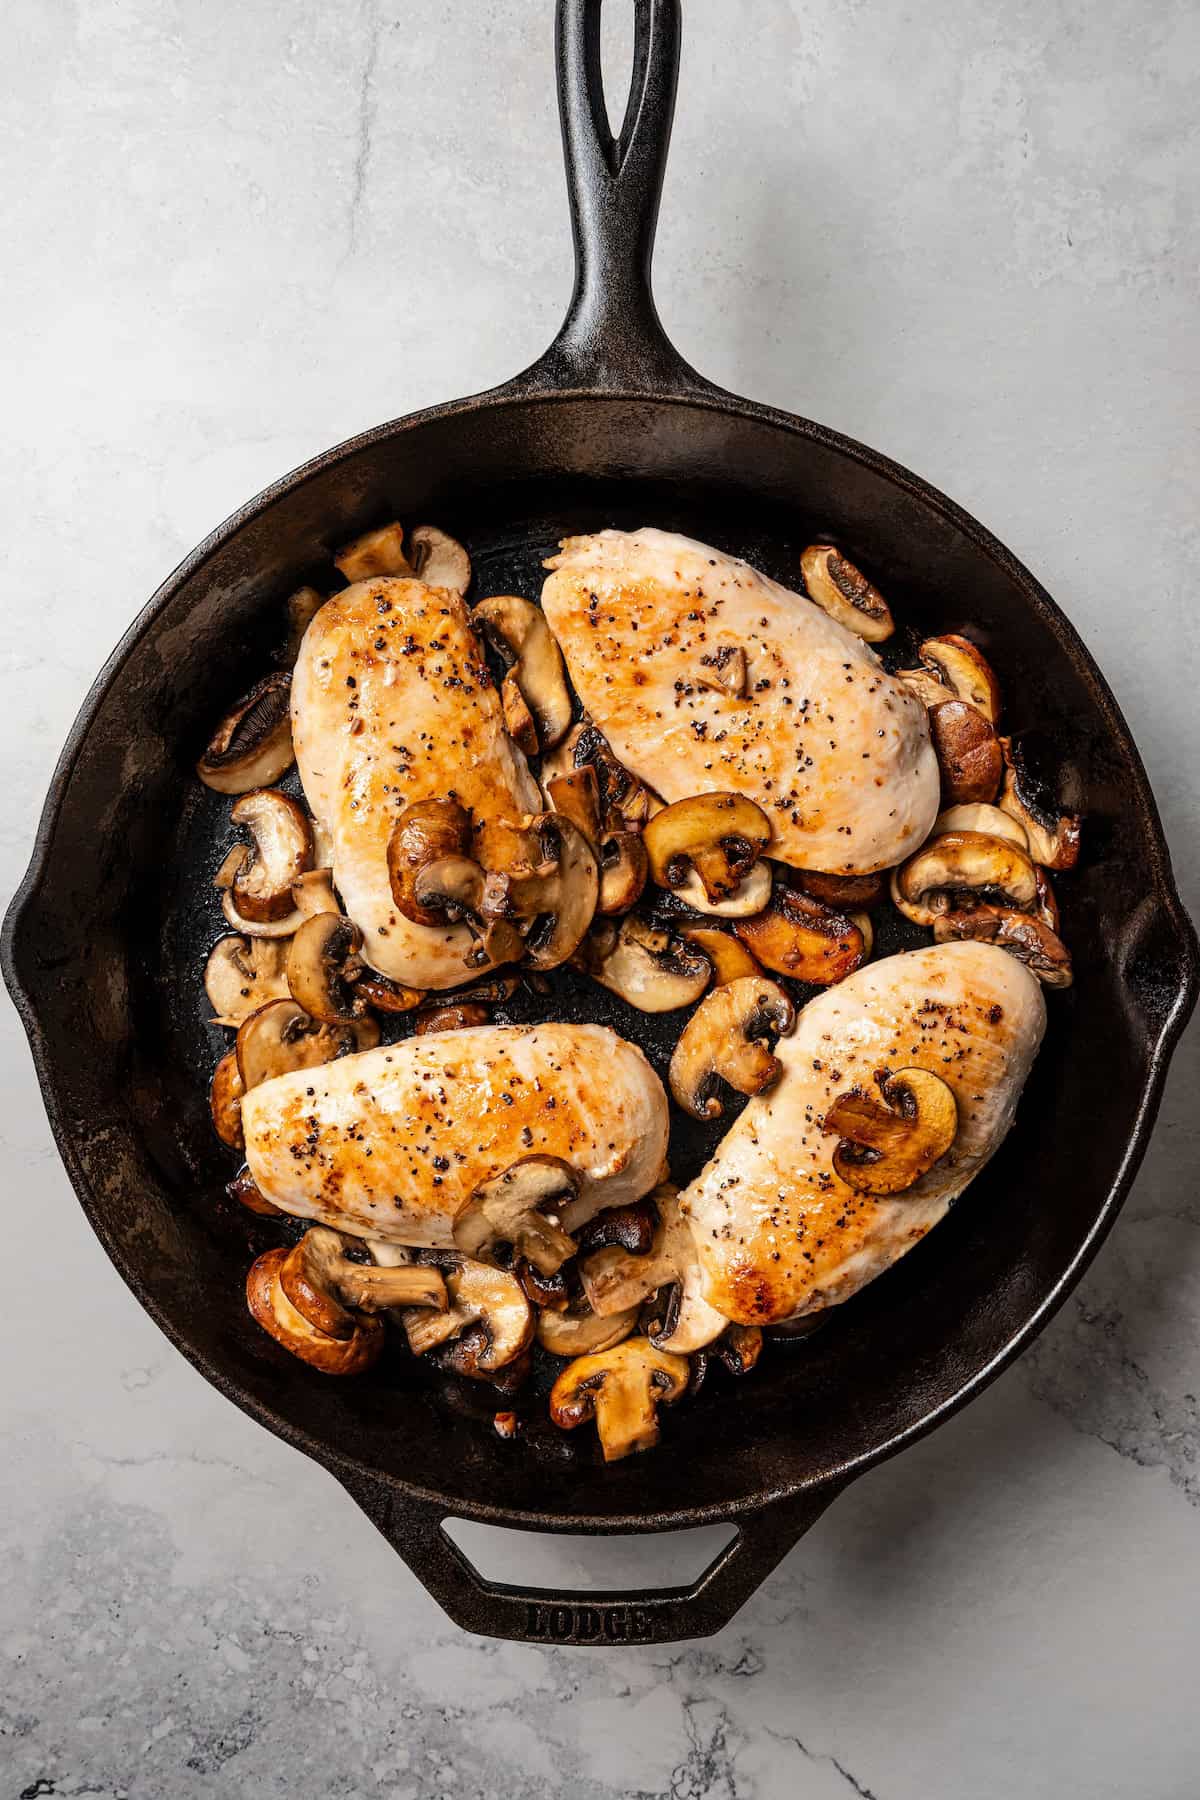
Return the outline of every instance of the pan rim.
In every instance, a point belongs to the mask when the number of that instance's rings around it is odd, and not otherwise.
[[[1170,1061],[1200,988],[1200,946],[1179,894],[1161,820],[1140,753],[1110,686],[1068,618],[1027,568],[964,508],[899,463],[821,424],[699,383],[666,392],[643,388],[538,390],[521,377],[504,386],[411,413],[356,434],[292,469],[231,514],[186,555],[135,616],[91,683],[56,762],[27,867],[0,929],[0,967],[25,1030],[55,1143],[82,1210],[122,1279],[158,1327],[199,1373],[251,1418],[346,1482],[367,1477],[451,1516],[520,1529],[592,1535],[633,1534],[737,1521],[805,1493],[835,1490],[925,1436],[980,1394],[1044,1328],[1082,1277],[1114,1223],[1147,1148]],[[748,1496],[645,1514],[550,1513],[454,1497],[336,1451],[259,1400],[197,1350],[154,1298],[145,1292],[108,1228],[75,1149],[60,1100],[56,1071],[31,989],[20,966],[19,933],[37,906],[69,784],[96,716],[136,647],[187,583],[247,524],[344,460],[434,421],[455,417],[468,421],[502,407],[550,407],[579,403],[693,408],[739,418],[816,442],[881,476],[934,512],[1000,569],[1063,645],[1084,680],[1133,780],[1149,861],[1148,893],[1157,897],[1179,950],[1182,973],[1150,1047],[1137,1115],[1118,1168],[1069,1264],[1001,1348],[936,1406],[881,1441],[816,1476],[775,1483]]]

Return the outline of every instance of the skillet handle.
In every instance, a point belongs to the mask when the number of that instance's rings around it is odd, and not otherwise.
[[[445,1532],[446,1506],[405,1492],[381,1477],[338,1471],[338,1479],[456,1625],[471,1633],[512,1641],[603,1647],[638,1642],[677,1642],[710,1635],[723,1628],[839,1493],[840,1486],[824,1486],[739,1518],[737,1535],[691,1585],[650,1591],[574,1592],[522,1587],[486,1580]]]
[[[711,391],[670,344],[659,319],[651,290],[651,261],[676,95],[681,27],[680,0],[635,0],[635,44],[629,101],[619,135],[614,139],[607,124],[600,57],[600,0],[557,0],[556,29],[557,84],[575,254],[575,286],[564,324],[550,350],[517,381],[525,391],[572,389],[672,393]]]

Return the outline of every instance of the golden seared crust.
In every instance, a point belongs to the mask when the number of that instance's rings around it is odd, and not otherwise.
[[[785,1071],[774,1089],[750,1102],[696,1181],[680,1197],[692,1227],[709,1304],[744,1325],[776,1323],[844,1301],[929,1232],[1005,1137],[1043,1032],[1046,1013],[1040,985],[1016,959],[988,944],[956,943],[915,951],[867,966],[804,1008],[794,1033],[776,1046]],[[856,1084],[873,1089],[878,1072],[921,1067],[939,1076],[955,1092],[959,1129],[949,1153],[910,1189],[888,1199],[854,1192],[832,1169],[837,1137],[822,1130],[822,1120],[836,1096]]]
[[[657,1181],[667,1144],[667,1105],[661,1085],[640,1052],[604,1027],[551,1024],[539,1026],[483,1026],[414,1038],[260,1084],[247,1097],[244,1109],[247,1161],[259,1190],[285,1212],[322,1221],[349,1233],[403,1243],[450,1247],[454,1219],[481,1184],[531,1154],[558,1157],[570,1165],[581,1183],[567,1229],[603,1205],[622,1204],[646,1193]]]
[[[735,791],[758,803],[772,822],[770,855],[794,866],[834,873],[863,873],[898,863],[924,840],[938,809],[939,779],[923,704],[885,671],[872,650],[804,597],[770,580],[747,564],[685,537],[648,529],[632,533],[609,531],[565,541],[543,589],[543,605],[584,705],[623,763],[669,803],[710,791]],[[746,655],[745,693],[732,695],[705,683],[705,673],[722,648],[732,644]]]
[[[420,926],[403,917],[393,905],[386,864],[386,846],[398,814],[415,801],[453,796],[479,817],[514,817],[540,808],[536,785],[504,731],[500,704],[461,597],[409,578],[383,577],[351,586],[328,601],[308,626],[292,682],[293,739],[305,797],[333,847],[335,879],[347,912],[364,933],[364,955],[382,973],[413,988],[446,988],[467,979],[463,956],[471,941],[465,927]]]

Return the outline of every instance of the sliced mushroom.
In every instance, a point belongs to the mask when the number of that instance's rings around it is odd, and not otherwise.
[[[339,913],[322,913],[309,917],[291,940],[287,958],[287,978],[292,997],[313,1018],[325,1024],[347,1024],[363,1017],[368,1011],[368,998],[359,979],[363,969],[361,958],[362,934],[358,927]]]
[[[303,922],[306,915],[295,905],[281,917],[271,920],[260,920],[246,917],[239,911],[232,892],[233,885],[246,863],[249,853],[246,846],[240,843],[234,845],[224,858],[213,879],[213,886],[222,893],[222,911],[229,924],[237,931],[248,937],[272,940],[280,940],[291,937]]]
[[[356,1318],[350,1336],[334,1337],[314,1326],[284,1293],[279,1274],[290,1252],[282,1246],[268,1251],[257,1259],[248,1273],[246,1288],[249,1309],[256,1322],[286,1349],[325,1374],[350,1375],[363,1372],[376,1361],[384,1345],[384,1326],[379,1318],[363,1314]]]
[[[445,532],[432,525],[417,525],[411,531],[408,542],[408,560],[416,577],[431,587],[447,589],[463,596],[470,584],[472,571],[469,556],[462,544]]]
[[[934,941],[943,942],[960,939],[974,939],[995,943],[1023,961],[1046,987],[1065,988],[1072,984],[1073,974],[1070,953],[1054,928],[1043,918],[1012,909],[983,905],[941,914],[934,922]]]
[[[305,585],[295,590],[289,597],[286,604],[288,627],[288,654],[290,662],[294,664],[308,627],[325,602],[324,598],[313,586]]]
[[[602,835],[602,828],[598,781],[595,769],[586,764],[544,779],[544,791],[552,809],[565,816],[597,847]]]
[[[607,1316],[641,1304],[661,1289],[671,1287],[661,1333],[654,1333],[654,1341],[674,1352],[686,1355],[712,1342],[729,1323],[703,1296],[703,1277],[691,1229],[680,1209],[676,1188],[665,1182],[653,1196],[660,1220],[649,1252],[632,1252],[614,1245],[580,1259],[579,1272],[585,1297],[596,1315]]]
[[[833,1156],[834,1171],[855,1191],[883,1197],[909,1190],[952,1146],[958,1127],[957,1105],[952,1089],[936,1075],[916,1067],[879,1078],[879,1096],[857,1086],[838,1096],[825,1115],[823,1130],[840,1138]]]
[[[413,570],[404,551],[404,532],[399,522],[393,522],[361,534],[334,555],[333,562],[349,583],[377,577],[394,576],[412,576]]]
[[[1000,744],[1004,762],[1003,782],[997,806],[1024,829],[1033,859],[1045,867],[1060,871],[1070,870],[1076,866],[1080,852],[1082,821],[1080,814],[1045,806],[1036,794],[1024,768],[1018,748],[1010,738],[1000,738]]]
[[[307,871],[294,882],[292,892],[296,909],[307,918],[320,914],[338,914],[341,908],[333,886],[332,868],[318,867]]]
[[[481,1185],[453,1222],[454,1243],[463,1254],[479,1262],[493,1262],[500,1245],[511,1246],[543,1275],[553,1275],[576,1251],[575,1242],[559,1225],[559,1215],[577,1196],[580,1184],[574,1170],[559,1158],[531,1154]]]
[[[874,929],[871,914],[866,912],[851,912],[846,915],[850,924],[860,932],[863,940],[862,962],[870,960],[874,945]]]
[[[570,1303],[571,1295],[565,1268],[550,1276],[543,1276],[528,1260],[517,1257],[513,1271],[531,1306],[555,1312],[566,1311]]]
[[[389,881],[394,901],[402,914],[413,922],[425,925],[446,924],[445,910],[421,904],[416,893],[417,878],[432,867],[447,862],[470,861],[471,822],[469,813],[457,800],[447,798],[425,800],[407,807],[399,816],[388,840],[387,855]]]
[[[637,1327],[639,1308],[635,1306],[621,1312],[601,1317],[592,1312],[586,1301],[579,1299],[564,1312],[543,1311],[538,1318],[536,1333],[538,1343],[551,1354],[568,1358],[599,1353],[612,1348],[630,1336]]]
[[[411,1263],[390,1266],[352,1261],[345,1252],[352,1241],[329,1227],[311,1226],[280,1265],[279,1282],[292,1305],[313,1325],[333,1338],[348,1338],[357,1327],[357,1313],[374,1313],[398,1307],[428,1308],[445,1313],[449,1304],[445,1281],[437,1268]]]
[[[979,649],[962,635],[950,634],[924,640],[919,652],[923,665],[932,666],[954,698],[974,707],[994,726],[1002,709],[999,684],[990,664]]]
[[[244,1149],[241,1106],[244,1089],[237,1065],[236,1052],[230,1051],[219,1059],[213,1076],[210,1093],[210,1109],[213,1125],[220,1140],[231,1148]]]
[[[748,949],[732,934],[717,928],[686,925],[680,928],[679,935],[706,956],[713,969],[713,985],[718,988],[743,977],[762,977],[763,971]]]
[[[607,920],[598,923],[582,942],[573,964],[638,1010],[650,1013],[670,1011],[693,1004],[706,989],[712,972],[707,957],[666,931],[651,926],[632,914],[623,919],[619,927]]]
[[[722,1334],[710,1347],[709,1353],[716,1356],[730,1373],[739,1377],[751,1372],[759,1361],[763,1346],[763,1333],[760,1327],[730,1323]]]
[[[276,672],[257,684],[222,721],[197,765],[197,772],[203,784],[223,794],[238,795],[269,786],[280,778],[294,760],[290,715],[290,675]]]
[[[747,682],[747,661],[744,648],[740,645],[724,643],[702,654],[693,678],[695,686],[717,692],[732,698],[745,697]]]
[[[951,832],[972,832],[1000,838],[1015,844],[1023,851],[1028,850],[1028,836],[1018,821],[995,805],[985,804],[954,805],[939,814],[930,833],[930,840]]]
[[[317,1022],[293,1000],[275,1000],[252,1015],[239,1027],[236,1045],[238,1066],[246,1092],[264,1081],[295,1070],[320,1066],[345,1055],[373,1047],[379,1040],[378,1026],[368,1017],[349,1024],[327,1024]]]
[[[526,701],[514,672],[510,670],[503,678],[501,686],[501,703],[505,729],[510,737],[525,756],[531,758],[537,756],[539,748],[537,723]]]
[[[795,1015],[791,1000],[775,983],[761,978],[745,977],[715,989],[703,999],[678,1039],[669,1067],[669,1085],[676,1102],[696,1119],[720,1118],[724,1109],[716,1091],[722,1081],[746,1096],[761,1093],[778,1079],[782,1066],[770,1047],[776,1038],[791,1031]]]
[[[795,884],[820,904],[836,911],[855,911],[870,908],[881,900],[885,892],[884,877],[880,874],[855,875],[822,873],[813,871],[797,871],[794,876]]]
[[[1060,913],[1057,899],[1047,871],[1041,865],[1035,865],[1035,874],[1037,889],[1037,896],[1034,907],[1035,914],[1049,929],[1057,934],[1060,930]]]
[[[488,1023],[490,1016],[487,1006],[469,1002],[441,1005],[419,1011],[414,1022],[414,1035],[430,1035],[447,1031],[474,1028]]]
[[[565,742],[570,746],[571,767],[591,766],[596,773],[602,817],[610,828],[614,825],[614,815],[619,813],[625,825],[643,825],[652,810],[652,801],[648,790],[616,757],[602,732],[589,720],[585,720]],[[548,773],[543,763],[543,777]]]
[[[560,649],[540,608],[522,597],[508,595],[485,598],[474,607],[472,617],[511,672],[536,725],[538,745],[543,749],[551,748],[562,739],[571,725],[572,707]]]
[[[289,992],[286,975],[286,945],[280,941],[231,934],[220,938],[210,953],[205,970],[204,983],[207,996],[214,1010],[213,1024],[235,1027],[271,1000],[287,998]]]
[[[719,792],[698,795],[666,807],[647,821],[643,834],[652,879],[663,888],[681,890],[690,870],[694,871],[709,902],[723,901],[734,895],[749,874],[770,841],[771,825],[760,808],[740,794]]]
[[[621,1206],[605,1208],[576,1229],[574,1235],[577,1251],[581,1256],[602,1248],[617,1247],[633,1255],[647,1254],[653,1246],[660,1222],[660,1216],[653,1198],[648,1195],[641,1200]]]
[[[995,798],[1002,774],[1002,758],[999,741],[991,724],[972,704],[956,700],[949,700],[933,707],[928,714],[931,737],[941,771],[944,800],[952,804],[990,802]]]
[[[600,871],[600,885],[597,911],[608,917],[628,911],[640,897],[648,877],[648,859],[640,832],[624,828],[623,822],[610,830],[601,823],[598,780],[595,769],[587,764],[546,780],[545,791],[553,809],[568,817],[598,851]]]
[[[486,822],[479,835],[479,853],[488,872],[479,912],[486,922],[514,926],[523,942],[519,953],[532,968],[544,970],[559,966],[575,953],[595,914],[599,891],[599,871],[596,857],[585,835],[563,814],[548,812],[528,817],[519,830],[495,821]]]
[[[733,891],[723,899],[713,900],[708,897],[701,878],[694,869],[689,869],[684,879],[672,890],[676,898],[693,909],[711,916],[734,919],[754,917],[769,905],[773,884],[773,872],[770,863],[764,860],[756,863]]]
[[[914,668],[899,670],[896,678],[912,691],[928,711],[954,698],[952,691],[942,679],[939,670],[919,666]]]
[[[402,1312],[402,1320],[412,1353],[421,1356],[481,1325],[482,1329],[473,1342],[469,1366],[457,1366],[457,1372],[489,1379],[520,1357],[533,1339],[534,1316],[513,1274],[479,1262],[465,1261],[447,1270],[445,1280],[449,1308],[440,1314],[424,1309]]]
[[[933,925],[939,916],[954,909],[954,896],[970,893],[982,900],[995,899],[1014,909],[1030,908],[1037,899],[1037,878],[1031,859],[1017,844],[997,837],[971,832],[951,832],[932,840],[891,875],[892,898],[900,911],[914,923],[924,926]]]
[[[890,609],[880,593],[853,564],[830,545],[812,545],[801,554],[801,568],[808,596],[837,622],[868,642],[881,642],[893,634],[894,624]]]
[[[227,1195],[248,1210],[260,1216],[284,1217],[282,1210],[264,1196],[258,1188],[248,1168],[244,1167],[225,1187]]]
[[[231,823],[250,832],[254,847],[246,852],[229,890],[239,915],[253,922],[282,920],[296,909],[292,888],[311,865],[312,841],[306,814],[294,800],[274,789],[259,789],[242,796],[231,809]]]
[[[766,969],[806,982],[826,986],[841,980],[866,960],[867,946],[862,926],[839,912],[831,912],[806,895],[793,889],[777,888],[770,907],[755,918],[734,922],[734,932]]]
[[[630,1338],[603,1352],[584,1356],[570,1363],[556,1379],[549,1398],[550,1417],[558,1427],[568,1430],[594,1418],[605,1462],[611,1462],[653,1446],[659,1440],[658,1406],[676,1402],[688,1388],[689,1366],[685,1357],[664,1352],[644,1338]]]

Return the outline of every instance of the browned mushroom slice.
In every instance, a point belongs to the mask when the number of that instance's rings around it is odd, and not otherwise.
[[[242,1149],[244,1144],[241,1114],[241,1100],[244,1092],[235,1052],[231,1051],[221,1057],[214,1072],[210,1094],[210,1109],[213,1125],[220,1140],[231,1148]]]
[[[929,713],[930,733],[941,771],[943,794],[946,801],[952,804],[990,802],[995,798],[1002,774],[1002,758],[999,741],[991,724],[974,706],[962,701],[949,700],[933,707]]]
[[[313,586],[305,585],[295,590],[289,597],[286,604],[288,627],[288,659],[294,664],[307,629],[325,602],[323,597]]]
[[[424,1355],[480,1325],[483,1329],[474,1339],[468,1366],[456,1365],[458,1373],[489,1379],[521,1357],[532,1340],[534,1324],[532,1312],[513,1274],[472,1260],[446,1271],[445,1282],[449,1304],[446,1312],[436,1313],[426,1309],[404,1311],[401,1316],[409,1345],[415,1355]]]
[[[563,766],[593,767],[597,778],[601,816],[610,827],[614,822],[614,815],[619,814],[625,825],[643,825],[651,810],[651,798],[647,789],[618,760],[603,734],[590,720],[585,720],[571,732],[561,748],[570,753]],[[543,762],[543,779],[556,770]]]
[[[724,1332],[709,1348],[709,1354],[716,1356],[730,1373],[739,1377],[752,1371],[760,1359],[763,1345],[763,1333],[760,1327],[731,1323]]]
[[[481,1185],[452,1224],[455,1246],[474,1261],[492,1262],[500,1246],[511,1246],[542,1274],[553,1275],[576,1251],[574,1240],[559,1225],[560,1212],[578,1196],[578,1178],[569,1165],[555,1157],[531,1154]]]
[[[745,697],[747,682],[747,661],[744,648],[739,644],[722,643],[702,654],[693,677],[695,686],[722,694],[732,699]]]
[[[638,1306],[604,1317],[597,1316],[583,1299],[578,1299],[565,1311],[543,1311],[539,1316],[536,1330],[537,1342],[551,1354],[569,1358],[598,1353],[612,1348],[630,1336],[637,1327],[639,1312]]]
[[[202,783],[223,794],[238,795],[268,786],[279,779],[294,760],[290,716],[290,675],[276,672],[257,684],[222,721],[196,767]]]
[[[653,1196],[660,1220],[649,1252],[633,1252],[617,1246],[601,1249],[580,1260],[579,1273],[585,1297],[594,1312],[602,1317],[639,1305],[663,1288],[670,1287],[666,1319],[654,1342],[683,1355],[706,1346],[725,1329],[728,1320],[704,1299],[702,1273],[691,1230],[680,1209],[676,1190],[672,1183],[663,1183]]]
[[[412,576],[413,570],[404,551],[404,532],[399,522],[393,522],[361,534],[334,555],[333,561],[348,583],[383,576]]]
[[[825,1115],[823,1130],[840,1138],[833,1156],[834,1171],[856,1191],[880,1197],[909,1190],[950,1148],[957,1133],[958,1117],[954,1093],[942,1079],[923,1069],[909,1067],[881,1079],[877,1095],[857,1086],[838,1096]]]
[[[823,873],[812,871],[796,871],[794,877],[795,884],[820,904],[833,910],[849,912],[870,908],[881,900],[885,892],[885,881],[881,874],[856,875]]]
[[[214,1011],[213,1024],[235,1027],[271,1000],[287,998],[289,992],[285,970],[286,944],[277,940],[230,934],[221,938],[210,953],[205,969],[204,982],[206,993]]]
[[[425,925],[437,925],[446,923],[444,911],[419,903],[416,893],[417,878],[432,866],[455,859],[470,860],[471,822],[469,813],[458,801],[446,798],[425,800],[409,806],[400,814],[389,838],[387,853],[389,881],[394,901],[402,914],[413,922]]]
[[[230,1198],[250,1211],[261,1216],[284,1217],[283,1211],[261,1193],[247,1167],[243,1167],[235,1177],[226,1184],[225,1191]]]
[[[503,678],[501,686],[501,704],[505,728],[512,740],[526,757],[536,757],[539,747],[536,721],[522,693],[514,673],[510,670]]]
[[[843,979],[866,960],[867,946],[861,923],[827,909],[799,891],[781,888],[776,889],[770,908],[754,918],[734,923],[734,932],[763,966],[777,973],[817,985],[831,985]]]
[[[648,858],[640,833],[620,825],[610,828],[601,823],[598,781],[595,769],[589,764],[550,779],[545,784],[546,794],[554,810],[567,816],[596,849],[599,857],[600,885],[597,911],[606,916],[624,913],[634,905],[644,889],[648,875]],[[620,819],[620,814],[614,811],[612,817]]]
[[[630,914],[618,926],[608,919],[598,923],[582,942],[573,964],[638,1010],[650,1013],[670,1011],[693,1004],[706,989],[712,972],[707,958],[682,940]]]
[[[675,1402],[685,1392],[690,1374],[687,1358],[660,1350],[643,1337],[628,1339],[602,1352],[577,1358],[562,1371],[550,1392],[549,1409],[554,1424],[568,1430],[594,1418],[606,1463],[652,1447],[659,1439],[658,1406]]]
[[[513,1271],[530,1305],[537,1309],[544,1309],[554,1312],[566,1311],[571,1301],[571,1292],[564,1267],[553,1275],[545,1276],[526,1260],[519,1257],[515,1261]]]
[[[1022,911],[984,904],[942,914],[934,921],[934,938],[938,942],[966,939],[993,942],[1023,961],[1046,987],[1065,988],[1072,984],[1073,974],[1070,953],[1055,929],[1044,919]]]
[[[762,1092],[778,1079],[782,1066],[770,1047],[777,1037],[791,1031],[795,1016],[791,999],[774,983],[763,978],[745,977],[715,989],[704,998],[681,1033],[670,1062],[668,1083],[679,1106],[698,1119],[720,1118],[724,1109],[716,1091],[722,1081],[746,1096]]]
[[[286,1296],[310,1323],[331,1337],[346,1338],[356,1329],[358,1312],[374,1313],[398,1307],[420,1307],[442,1312],[448,1310],[448,1292],[441,1272],[432,1266],[410,1263],[385,1266],[354,1261],[346,1253],[352,1240],[327,1227],[311,1226],[280,1265],[279,1281]]]
[[[979,649],[965,637],[955,634],[924,640],[919,653],[923,664],[932,667],[950,692],[949,696],[974,707],[994,726],[999,716],[1002,705],[999,684],[990,664]]]
[[[349,1337],[333,1337],[314,1326],[288,1299],[278,1277],[290,1251],[281,1247],[266,1252],[253,1263],[247,1278],[247,1301],[252,1318],[282,1346],[325,1374],[351,1375],[363,1372],[376,1361],[384,1345],[384,1326],[379,1318],[360,1314]]]
[[[303,922],[306,915],[297,905],[279,918],[272,920],[259,920],[246,917],[238,909],[232,891],[233,885],[246,862],[248,854],[246,846],[239,843],[234,845],[226,855],[213,878],[213,885],[222,895],[222,912],[233,929],[248,937],[279,941],[291,937]]]
[[[572,708],[561,652],[541,609],[525,598],[504,594],[483,599],[473,609],[472,616],[497,654],[504,660],[535,723],[538,746],[546,750],[559,742],[571,726]]]
[[[416,576],[428,586],[450,590],[462,596],[470,585],[472,571],[469,556],[462,544],[445,532],[432,525],[417,525],[411,531],[408,542],[408,559]]]
[[[602,826],[596,770],[588,764],[545,779],[544,790],[551,807],[569,819],[594,845],[598,846],[602,835]]]
[[[929,710],[954,698],[953,692],[942,679],[939,671],[929,667],[918,666],[914,668],[898,670],[896,678],[918,697],[922,704]]]
[[[707,793],[674,803],[654,815],[645,826],[643,834],[652,879],[663,888],[682,889],[689,872],[694,872],[709,903],[731,899],[765,850],[771,835],[770,822],[758,806],[738,793]]]
[[[575,1230],[574,1235],[578,1254],[583,1255],[602,1248],[617,1247],[633,1255],[647,1254],[653,1246],[660,1222],[660,1216],[653,1198],[648,1195],[636,1202],[603,1209]]]
[[[1020,825],[1025,833],[1031,854],[1036,862],[1050,869],[1065,871],[1075,867],[1080,854],[1082,819],[1079,814],[1046,805],[1036,793],[1023,765],[1018,748],[1010,739],[1000,738],[1004,763],[1003,782],[997,806]]]
[[[448,1031],[474,1028],[488,1023],[490,1016],[488,1008],[480,1003],[467,1002],[441,1005],[418,1011],[414,1024],[414,1035],[422,1036]]]
[[[1038,895],[1035,869],[1027,854],[1014,842],[975,832],[951,832],[932,840],[891,875],[892,898],[900,911],[917,925],[932,926],[940,915],[953,910],[955,896],[970,893],[982,900],[994,899],[1014,909],[1032,907]]]
[[[360,977],[364,969],[361,958],[362,934],[358,927],[340,914],[319,913],[306,920],[291,940],[287,960],[287,977],[292,998],[313,1018],[325,1024],[349,1023],[363,1017],[368,1009],[368,997],[363,991]]]
[[[365,1018],[350,1024],[326,1024],[315,1021],[293,1000],[276,1000],[249,1017],[239,1028],[236,1045],[239,1070],[246,1092],[268,1079],[299,1069],[316,1067],[359,1050],[371,1048],[378,1043],[379,1031],[373,1020]]]
[[[720,987],[743,977],[762,977],[763,971],[748,949],[730,932],[714,927],[684,925],[679,928],[679,935],[705,956],[713,968],[713,987]]]
[[[497,821],[485,822],[478,835],[478,853],[488,872],[480,911],[485,923],[506,924],[518,932],[524,961],[535,969],[556,968],[575,952],[594,916],[599,892],[599,874],[596,856],[585,836],[566,816],[550,812],[528,817],[520,828]]]
[[[292,889],[311,864],[312,842],[307,818],[296,801],[274,789],[260,789],[244,795],[231,809],[231,823],[250,832],[254,846],[246,852],[229,889],[239,916],[254,922],[278,921],[296,910]]]
[[[831,545],[811,545],[801,554],[801,568],[807,593],[829,616],[867,642],[881,642],[893,634],[894,624],[890,609],[880,593],[855,566]]]

